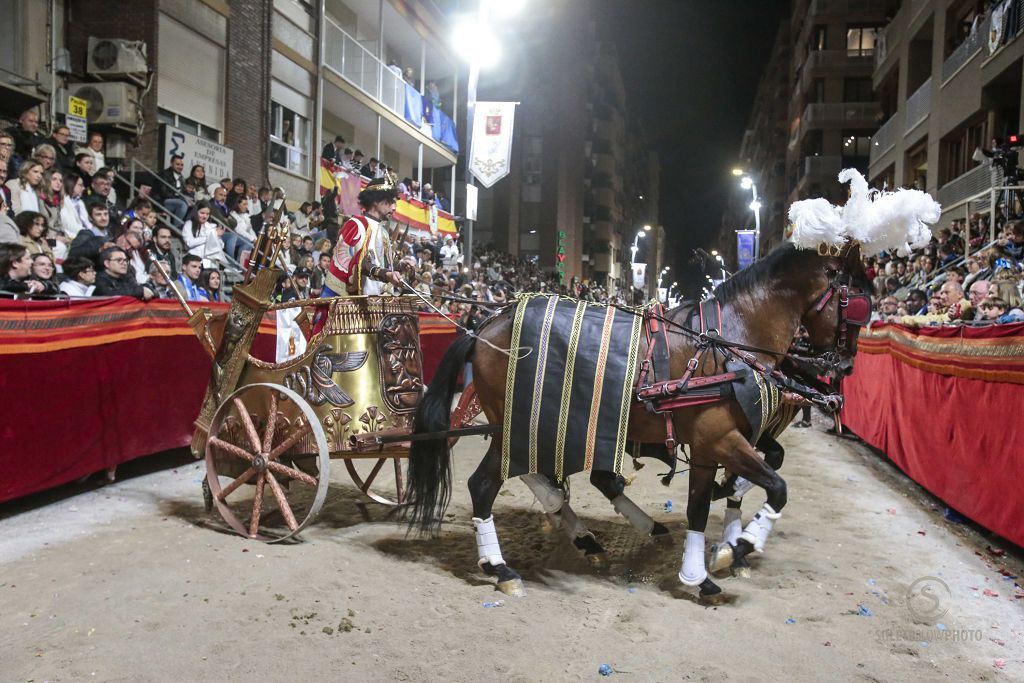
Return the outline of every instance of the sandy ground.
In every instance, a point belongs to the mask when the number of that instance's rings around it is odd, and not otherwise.
[[[465,440],[456,450],[456,486],[451,518],[438,540],[409,539],[380,506],[363,507],[337,460],[327,505],[300,545],[264,545],[232,535],[203,511],[199,490],[202,466],[190,461],[84,493],[82,486],[0,507],[0,681],[170,681],[277,680],[523,681],[598,680],[600,664],[612,666],[611,678],[626,681],[725,680],[1024,680],[1024,593],[1002,574],[1019,575],[1022,559],[967,527],[946,523],[937,504],[861,445],[825,435],[820,424],[811,430],[791,430],[784,435],[789,503],[750,579],[726,577],[719,582],[730,599],[717,607],[702,606],[676,580],[684,531],[685,475],[666,490],[656,478],[665,467],[651,462],[626,492],[673,529],[671,542],[654,542],[638,537],[583,478],[574,482],[573,505],[611,551],[610,567],[597,570],[578,557],[560,534],[550,532],[525,486],[512,481],[494,510],[505,557],[528,580],[526,598],[506,598],[476,568],[465,481],[482,452],[482,439]],[[910,585],[927,576],[942,578],[950,592],[941,597],[940,627],[916,624],[906,602]],[[715,506],[708,537],[721,532],[721,507]],[[752,493],[744,505],[749,515],[764,498]]]

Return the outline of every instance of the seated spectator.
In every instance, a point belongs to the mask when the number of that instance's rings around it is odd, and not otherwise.
[[[238,238],[235,253],[231,255],[237,260],[241,261],[245,251],[252,251],[257,238],[256,234],[252,227],[251,217],[248,208],[248,199],[244,194],[235,196],[235,201],[229,216],[234,222],[234,231]]]
[[[312,202],[302,202],[299,208],[293,213],[292,230],[292,234],[308,235],[310,228],[310,217],[312,213]]]
[[[968,297],[975,312],[975,319],[981,319],[982,315],[979,307],[982,301],[988,296],[989,284],[988,280],[975,280],[970,286],[968,293]]]
[[[208,183],[205,172],[205,167],[200,164],[195,164],[191,169],[187,180],[190,181],[194,189],[194,198],[196,201],[203,200],[209,200],[213,198],[211,193],[207,188]]]
[[[139,284],[145,284],[149,278],[148,274],[150,259],[145,242],[143,221],[137,217],[132,218],[125,218],[118,231],[115,244],[124,250],[128,256],[131,273]]]
[[[62,222],[61,212],[63,207],[63,189],[64,181],[63,174],[58,168],[45,171],[39,194],[40,211],[46,219],[49,230],[47,237],[52,238],[65,237]]]
[[[84,153],[89,155],[93,161],[92,165],[94,169],[99,169],[106,166],[106,159],[103,151],[104,143],[104,138],[102,134],[95,131],[89,132],[88,141],[86,147],[77,149],[77,153]]]
[[[15,214],[25,211],[40,212],[38,195],[41,190],[43,174],[43,166],[37,161],[29,159],[20,165],[17,178],[7,181],[6,186],[10,191],[11,207]]]
[[[878,311],[872,315],[872,321],[888,321],[892,318],[897,315],[898,307],[899,303],[896,297],[891,295],[887,295],[880,301]]]
[[[123,249],[114,245],[103,250],[100,255],[103,270],[96,276],[95,296],[128,296],[143,300],[148,300],[154,298],[155,294],[152,290],[138,283],[136,279],[130,271],[129,257]]]
[[[13,153],[22,160],[30,158],[35,148],[45,143],[45,139],[38,129],[39,114],[35,106],[24,111],[19,115],[18,124],[4,131],[12,138],[14,146]]]
[[[306,268],[301,266],[295,269],[292,275],[293,285],[298,299],[306,299],[311,298],[310,283],[311,272]]]
[[[98,258],[101,251],[108,246],[113,246],[113,241],[109,233],[110,221],[110,215],[106,205],[100,202],[87,204],[90,223],[85,229],[81,230],[72,242],[67,256],[83,256],[92,260],[99,266]]]
[[[48,255],[44,253],[38,253],[32,259],[32,263],[31,276],[42,284],[44,288],[39,294],[45,296],[56,296],[59,292],[59,285],[56,278],[56,267],[52,258]]]
[[[46,233],[48,228],[45,217],[41,213],[30,211],[24,211],[16,216],[14,220],[18,227],[21,238],[21,242],[30,256],[42,253],[53,257],[53,251],[46,239]]]
[[[224,245],[221,237],[226,229],[210,220],[211,210],[210,204],[206,202],[199,202],[195,206],[190,219],[186,221],[182,229],[182,235],[189,253],[201,257],[203,263],[203,267],[214,268],[226,263]]]
[[[345,145],[345,139],[340,135],[336,135],[333,142],[325,145],[321,153],[321,158],[326,160],[334,164],[340,164],[342,156],[342,150]]]
[[[66,175],[74,170],[75,164],[75,155],[73,146],[70,141],[70,133],[69,128],[65,125],[58,125],[53,130],[53,135],[47,140],[47,144],[53,147],[56,155],[56,166]]]
[[[16,244],[20,244],[21,240],[20,232],[17,225],[10,214],[5,194],[0,191],[0,243]]]
[[[184,223],[189,207],[188,203],[180,196],[184,189],[185,179],[183,175],[184,167],[184,156],[176,155],[171,158],[169,166],[159,173],[159,177],[163,182],[158,181],[153,193],[157,197],[158,201],[172,213],[176,220],[178,225]]]
[[[193,254],[188,254],[183,257],[181,272],[178,277],[177,282],[185,299],[189,301],[209,301],[209,294],[202,286],[200,279],[203,269],[203,262],[202,258]]]
[[[331,251],[328,249],[320,252],[317,266],[311,271],[310,281],[311,297],[320,297],[322,291],[331,259]]]
[[[353,154],[352,165],[352,170],[356,172],[360,172],[362,168],[363,164],[364,155],[361,150],[356,149]]]
[[[55,166],[56,162],[56,151],[50,144],[40,144],[34,151],[32,158],[37,161],[43,166],[44,172],[49,170]]]
[[[177,298],[174,291],[175,287],[168,280],[161,268],[162,263],[154,259],[149,265],[148,273],[149,277],[144,285],[154,292],[155,298],[162,299],[173,299]]]
[[[236,178],[233,180],[226,179],[228,184],[228,193],[225,199],[225,203],[230,207],[234,207],[238,197],[248,197],[247,190],[248,185],[244,179],[240,178]],[[222,180],[222,185],[224,184]]]
[[[104,167],[98,170],[92,177],[91,183],[85,194],[85,202],[91,203],[101,202],[108,210],[111,223],[115,225],[120,223],[124,209],[119,206],[113,193],[110,177],[112,171]]]
[[[200,276],[200,283],[202,287],[206,292],[208,297],[211,302],[224,302],[228,301],[227,295],[222,291],[222,276],[219,270],[211,269],[204,269]]]
[[[94,157],[84,152],[79,152],[75,158],[75,167],[74,171],[82,180],[85,188],[91,185],[93,175],[97,169],[94,165]]]
[[[908,294],[906,300],[906,308],[909,315],[923,315],[927,313],[927,297],[925,291],[918,289],[913,289]]]
[[[3,182],[5,183],[9,177],[13,177],[17,175],[17,169],[21,162],[21,158],[14,154],[14,142],[12,136],[5,132],[0,132],[0,170],[4,170],[5,176]]]
[[[343,169],[347,171],[353,171],[353,159],[354,153],[351,148],[346,147],[343,151],[338,165]]]
[[[174,252],[174,248],[171,229],[165,225],[160,225],[154,228],[151,240],[147,249],[152,260],[160,260],[164,265],[172,279],[177,278],[179,260],[178,255]]]
[[[13,294],[24,294],[30,296],[41,293],[45,289],[44,285],[31,276],[32,261],[25,247],[19,244],[0,243],[0,291]]]
[[[64,273],[67,278],[59,287],[60,292],[72,297],[91,297],[95,289],[96,271],[94,263],[89,259],[82,257],[70,257],[64,261],[62,266]]]
[[[378,177],[377,172],[378,174],[379,161],[375,158],[371,158],[368,162],[366,166],[361,169],[361,175],[372,180]]]

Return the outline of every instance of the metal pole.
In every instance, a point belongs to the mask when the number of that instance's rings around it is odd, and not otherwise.
[[[478,56],[474,54],[471,60],[467,85],[467,110],[466,163],[465,176],[467,185],[476,185],[470,171],[475,108],[477,97],[477,89],[480,69]],[[473,232],[474,222],[466,218],[465,251],[464,265],[471,268],[473,264]],[[484,26],[487,20],[488,0],[480,0],[478,11],[479,25]]]
[[[755,261],[759,260],[760,256],[760,238],[761,234],[760,225],[760,208],[756,184],[752,180],[751,184],[753,199],[752,201],[757,203],[757,207],[754,212],[755,214]]]

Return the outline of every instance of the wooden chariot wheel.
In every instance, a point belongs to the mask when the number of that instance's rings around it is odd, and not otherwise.
[[[315,518],[324,503],[329,485],[330,456],[324,431],[316,414],[302,397],[286,387],[268,383],[256,383],[240,387],[222,403],[212,420],[206,447],[207,480],[214,504],[225,521],[239,534],[259,541],[278,542],[292,538]],[[316,453],[300,456],[311,461],[301,469],[287,452],[299,443],[315,447]],[[218,474],[217,459],[226,465],[236,458],[235,468],[222,468],[229,472],[244,469],[237,477]],[[228,482],[222,486],[222,475]],[[266,417],[258,417],[263,410]]]
[[[403,457],[357,458],[346,457],[344,460],[345,466],[351,478],[361,492],[375,502],[390,506],[397,506],[405,502],[405,481],[402,461]],[[382,477],[382,472],[387,474],[390,469],[393,473],[393,481],[387,481],[386,477]]]

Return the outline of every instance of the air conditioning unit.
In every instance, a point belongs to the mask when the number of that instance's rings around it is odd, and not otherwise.
[[[89,124],[137,124],[138,87],[129,83],[115,82],[107,83],[85,83],[69,84],[68,91],[74,96],[87,101],[87,119]]]
[[[89,37],[88,43],[87,72],[91,75],[100,77],[123,76],[145,76],[148,68],[146,43],[116,39],[109,39]]]

